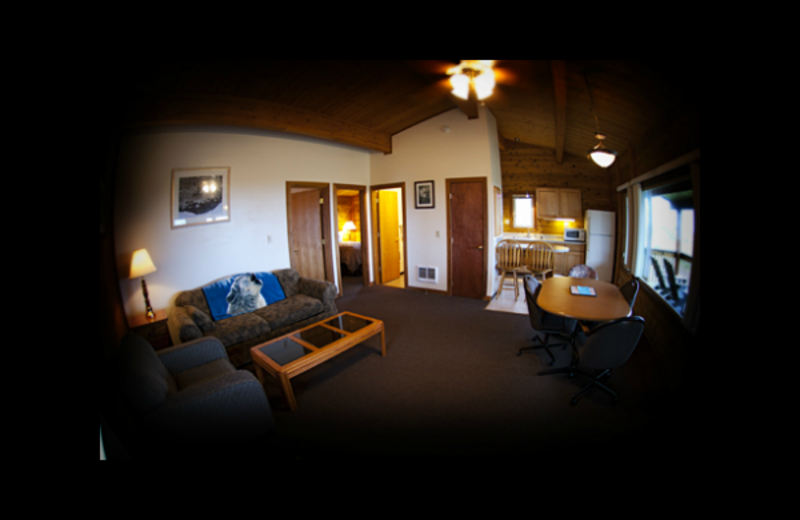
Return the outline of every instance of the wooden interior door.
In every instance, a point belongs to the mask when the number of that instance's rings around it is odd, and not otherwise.
[[[291,259],[292,267],[303,277],[326,281],[326,275],[323,242],[322,214],[320,201],[322,196],[320,188],[291,194]]]
[[[397,193],[393,191],[381,190],[379,194],[379,241],[381,265],[381,283],[385,283],[399,277],[401,273],[400,268],[400,242],[398,213],[399,209]]]
[[[451,293],[455,296],[483,299],[486,295],[486,257],[485,238],[487,234],[486,221],[486,179],[474,180],[448,180],[450,233],[451,237],[450,266]]]

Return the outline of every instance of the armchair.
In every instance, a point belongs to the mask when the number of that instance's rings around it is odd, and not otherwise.
[[[273,415],[262,386],[253,373],[233,367],[221,342],[213,337],[200,338],[157,352],[140,336],[128,332],[122,339],[117,365],[120,392],[129,405],[148,438],[158,443],[199,444],[217,444],[257,440],[275,431]]]

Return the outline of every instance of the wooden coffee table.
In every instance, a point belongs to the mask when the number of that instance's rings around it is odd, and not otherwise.
[[[297,404],[290,382],[292,378],[309,370],[380,333],[382,356],[386,354],[384,325],[382,321],[348,312],[343,312],[333,317],[311,325],[251,348],[251,354],[259,380],[265,385],[265,371],[277,379],[280,384],[285,401],[291,411],[297,410]]]

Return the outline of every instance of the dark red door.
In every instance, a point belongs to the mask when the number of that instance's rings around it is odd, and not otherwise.
[[[471,181],[448,181],[450,188],[451,256],[451,286],[453,295],[482,299],[486,296],[486,251],[485,247],[486,225],[486,179]]]

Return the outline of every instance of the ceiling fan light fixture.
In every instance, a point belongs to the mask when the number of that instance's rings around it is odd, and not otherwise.
[[[462,99],[467,100],[469,96],[469,91],[470,85],[472,85],[479,100],[483,100],[492,94],[495,83],[495,73],[491,67],[494,60],[463,60],[459,65],[451,68],[446,73],[451,75],[450,82],[453,88],[452,94]]]
[[[491,95],[495,84],[494,72],[490,69],[482,72],[476,77],[473,80],[473,82],[478,99],[482,100]]]
[[[594,163],[603,168],[607,168],[613,164],[617,156],[617,152],[606,148],[603,143],[603,140],[607,137],[604,135],[596,132],[595,137],[600,141],[593,149],[589,150],[588,156]]]
[[[470,81],[467,75],[462,73],[458,73],[451,76],[450,81],[452,88],[453,86],[452,94],[462,99],[467,100],[469,93],[469,87]]]

